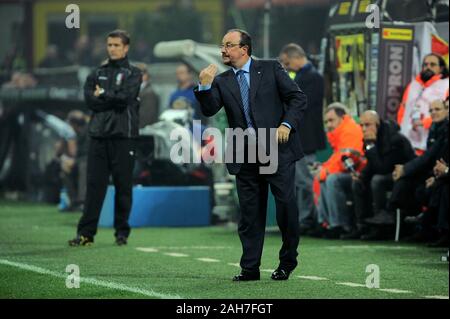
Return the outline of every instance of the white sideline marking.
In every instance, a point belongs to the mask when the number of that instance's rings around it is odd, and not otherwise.
[[[173,257],[189,257],[189,255],[181,253],[162,253],[165,255]]]
[[[220,262],[220,260],[211,258],[196,258],[196,260],[197,260],[205,262]]]
[[[323,277],[313,276],[296,276],[301,279],[314,280],[318,281],[329,280],[329,279]]]
[[[272,273],[276,270],[272,269],[261,269],[261,272],[265,272]]]
[[[395,293],[400,293],[398,294],[402,293],[406,294],[407,293],[412,293],[411,291],[396,289],[378,289],[378,290],[386,292]]]
[[[435,296],[424,296],[425,298],[434,299],[449,299],[449,296],[437,295],[433,295]]]
[[[144,252],[159,252],[159,250],[154,248],[149,247],[145,248],[147,247],[137,247],[136,250]]]
[[[224,246],[193,246],[175,247],[168,246],[164,247],[139,247],[135,249],[145,252],[159,252],[159,249],[218,249],[231,248]],[[328,246],[325,248],[336,250],[344,248],[353,249],[390,249],[394,250],[405,249],[410,249],[413,247],[397,246],[387,246],[380,245],[376,246],[364,245],[348,245],[344,246]],[[404,294],[408,294],[412,293],[412,291],[397,289],[381,289],[379,288],[375,290],[391,293]],[[329,280],[328,278],[316,276],[306,276],[298,275],[297,278],[308,280],[319,281],[324,281]],[[357,283],[347,282],[336,282],[335,285],[341,285],[351,287],[363,287],[367,288],[366,285]],[[189,257],[189,255],[181,253],[162,253],[165,255],[173,257]],[[214,263],[215,262],[220,262],[220,260],[211,258],[196,258],[198,261]],[[449,299],[449,296],[424,296],[424,298],[437,299]],[[273,273],[275,271],[272,269],[261,269],[261,272]],[[226,263],[228,265],[240,268],[240,263]]]
[[[127,286],[123,284],[100,280],[93,278],[80,277],[80,282],[82,282],[98,286],[124,291],[126,291],[151,297],[155,297],[163,299],[181,299],[181,297],[177,295],[172,295],[159,293],[152,290],[148,290],[140,288]],[[53,271],[36,266],[23,263],[14,262],[2,259],[0,259],[0,264],[15,267],[20,269],[42,274],[49,275],[55,277],[62,278],[66,279],[68,274],[65,274]]]
[[[345,282],[339,282],[335,283],[338,285],[342,285],[352,287],[366,287],[365,285],[357,283]]]
[[[377,249],[396,250],[416,250],[417,248],[418,247],[408,246],[400,246],[380,245],[345,245],[341,246],[327,246],[324,248],[332,250],[353,249]]]
[[[234,247],[228,246],[159,246],[155,247],[147,247],[147,248],[159,250],[191,250],[189,249],[198,250],[208,250],[227,249],[231,249]]]

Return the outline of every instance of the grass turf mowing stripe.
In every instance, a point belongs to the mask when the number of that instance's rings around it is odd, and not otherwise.
[[[165,255],[172,257],[189,257],[189,255],[180,253],[162,253]]]
[[[211,258],[196,258],[196,260],[204,262],[220,262],[220,260]]]
[[[139,247],[137,248],[136,249],[136,250],[144,252],[158,252],[158,249],[152,248]]]
[[[338,282],[335,284],[340,285],[351,287],[366,287],[365,285],[357,283],[347,282]]]
[[[140,288],[134,287],[130,287],[122,284],[100,280],[93,278],[80,277],[80,282],[102,287],[124,291],[130,292],[143,295],[150,297],[154,297],[164,299],[181,299],[181,297],[177,295],[172,295],[159,293],[152,290],[148,290]],[[46,269],[37,266],[21,263],[14,262],[4,259],[0,259],[0,264],[18,268],[24,270],[60,278],[67,278],[67,274],[64,274]]]

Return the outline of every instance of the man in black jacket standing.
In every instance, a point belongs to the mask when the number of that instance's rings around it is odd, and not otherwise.
[[[84,86],[84,92],[86,104],[92,112],[92,116],[89,126],[90,143],[88,152],[87,187],[84,211],[78,225],[77,236],[68,243],[72,246],[83,246],[92,244],[97,230],[97,226],[109,179],[110,174],[112,174],[115,191],[115,217],[114,221],[116,244],[125,246],[130,232],[128,220],[132,202],[132,175],[135,159],[135,152],[134,139],[138,137],[139,123],[139,101],[138,97],[143,75],[138,68],[130,65],[127,56],[130,42],[130,38],[127,32],[122,30],[115,30],[107,35],[107,50],[109,59],[89,75]]]
[[[194,90],[204,116],[213,116],[224,106],[230,128],[244,130],[258,139],[258,147],[264,131],[276,132],[277,146],[278,151],[276,158],[278,164],[275,172],[263,174],[262,163],[245,158],[243,163],[239,161],[226,162],[230,174],[235,174],[240,207],[238,230],[243,250],[240,265],[242,269],[241,273],[232,279],[237,282],[256,280],[260,279],[260,268],[265,232],[269,184],[275,198],[277,223],[281,231],[283,244],[279,253],[279,266],[272,274],[272,280],[287,280],[297,264],[299,237],[298,212],[295,196],[295,162],[303,156],[300,140],[298,134],[303,112],[306,107],[306,97],[277,61],[265,60],[255,60],[251,58],[252,42],[248,33],[242,30],[233,29],[226,33],[220,46],[224,64],[230,66],[229,70],[216,76],[217,66],[211,65],[200,73],[200,85]],[[237,149],[234,145],[232,153],[237,154]],[[271,146],[270,151],[274,151]]]
[[[306,232],[308,228],[312,228],[315,220],[316,211],[313,198],[313,177],[308,166],[311,166],[316,160],[316,152],[325,148],[326,143],[325,138],[323,115],[324,81],[322,76],[318,72],[311,62],[309,61],[303,48],[296,44],[292,43],[284,46],[280,53],[280,61],[288,71],[290,71],[291,76],[307,97],[308,105],[303,118],[299,131],[300,140],[302,145],[305,156],[296,163],[296,181],[297,203],[299,211],[300,232]]]
[[[387,207],[387,193],[391,190],[393,185],[392,172],[396,164],[403,164],[415,157],[415,154],[411,144],[407,138],[400,133],[400,128],[396,123],[388,121],[381,120],[378,114],[372,109],[363,113],[360,118],[360,124],[362,128],[364,141],[365,155],[367,159],[367,164],[360,174],[352,174],[352,186],[354,201],[356,227],[351,233],[340,236],[343,239],[357,239],[363,237],[363,239],[370,239],[378,235],[376,232],[368,233],[368,228],[364,220],[374,215],[384,214]]]

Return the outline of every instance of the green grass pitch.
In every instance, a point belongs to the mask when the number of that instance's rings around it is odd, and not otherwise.
[[[302,237],[300,245],[299,266],[287,282],[275,282],[270,279],[270,270],[277,266],[281,237],[278,231],[267,231],[261,269],[262,280],[258,282],[233,283],[231,277],[239,272],[238,264],[241,253],[241,246],[235,227],[171,228],[133,228],[127,247],[114,246],[113,229],[100,229],[92,247],[69,247],[66,241],[74,236],[80,213],[59,213],[55,207],[47,205],[2,201],[0,205],[0,298],[170,298],[175,297],[191,299],[266,298],[296,299],[321,298],[449,298],[449,274],[448,263],[439,261],[446,251],[417,245],[389,242],[335,241]],[[79,265],[81,279],[79,288],[66,288],[66,267],[69,263]],[[369,289],[366,285],[366,267],[372,264],[379,266],[380,287]]]

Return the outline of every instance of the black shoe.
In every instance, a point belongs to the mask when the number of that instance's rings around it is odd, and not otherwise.
[[[380,212],[373,217],[364,220],[367,224],[380,225],[394,225],[395,223],[395,219],[392,213],[390,213],[384,210],[380,210]]]
[[[284,280],[288,280],[291,273],[291,271],[288,271],[284,269],[280,268],[278,268],[272,273],[271,278],[271,279],[279,281]]]
[[[338,226],[339,227],[332,227],[327,230],[326,231],[323,237],[327,239],[339,239],[342,234],[346,233],[344,229],[342,227]]]
[[[256,281],[260,280],[260,274],[259,272],[255,272],[241,271],[241,273],[240,274],[233,277],[233,281],[235,282],[246,281]]]
[[[403,239],[403,241],[411,243],[426,243],[437,239],[435,235],[434,237],[430,232],[421,231],[418,231],[412,235]]]
[[[317,238],[323,238],[325,235],[325,231],[326,233],[327,229],[320,225],[311,230],[306,232],[306,235],[309,236]]]
[[[378,229],[374,229],[363,235],[361,236],[361,240],[372,241],[383,240],[387,239],[385,235],[379,230]]]
[[[80,235],[77,235],[77,237],[73,239],[68,241],[69,246],[91,246],[94,242],[94,241],[93,237],[84,236]]]
[[[341,234],[340,239],[345,240],[349,240],[360,239],[361,237],[367,233],[362,230],[363,229],[354,229],[354,230],[348,233],[345,233]]]
[[[302,235],[306,235],[307,234],[313,230],[313,227],[309,225],[301,224],[299,226],[299,233],[302,237]]]
[[[122,236],[118,236],[120,237],[117,237],[115,242],[118,246],[127,245],[127,237]]]
[[[429,244],[428,247],[433,248],[449,248],[449,238],[448,234],[447,234],[443,236],[437,241]]]

